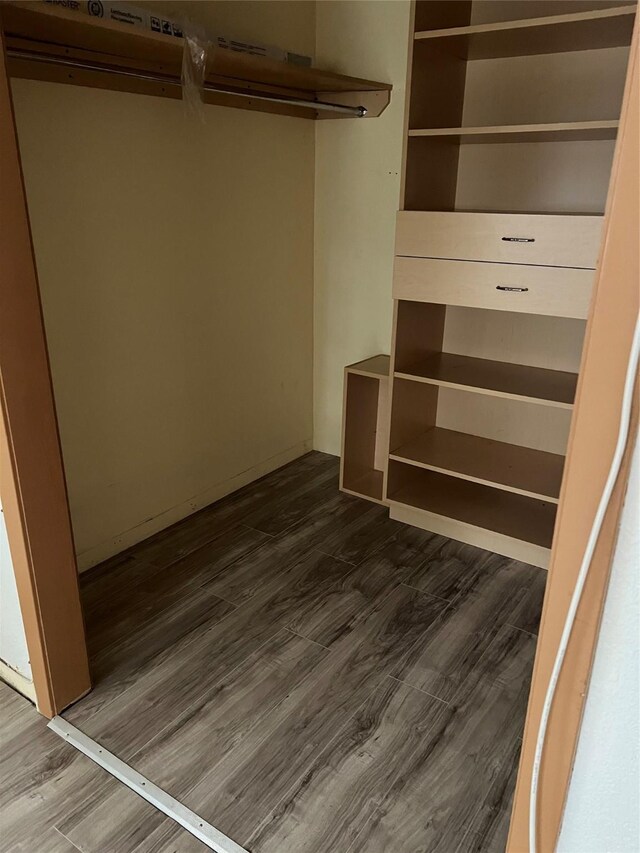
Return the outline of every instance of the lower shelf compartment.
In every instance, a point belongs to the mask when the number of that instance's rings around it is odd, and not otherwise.
[[[557,503],[559,495],[564,463],[563,456],[439,427],[432,427],[416,438],[390,453],[390,459],[416,466],[529,497]]]
[[[372,469],[356,479],[351,480],[345,479],[343,483],[342,490],[351,494],[379,502],[383,503],[383,474],[382,470]]]
[[[551,547],[555,522],[556,504],[508,492],[432,471],[420,469],[397,461],[390,461],[387,499],[391,504],[407,506],[506,537],[546,549]],[[500,553],[500,548],[494,548]]]
[[[521,562],[545,569],[549,568],[551,553],[550,549],[500,534],[404,504],[387,501],[391,519],[452,539],[469,544],[475,547],[496,553]]]

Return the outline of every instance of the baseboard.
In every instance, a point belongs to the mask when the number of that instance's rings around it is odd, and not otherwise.
[[[32,681],[13,669],[7,664],[0,659],[0,679],[6,683],[15,690],[24,696],[35,704],[36,700],[35,687]]]
[[[93,547],[77,555],[78,571],[83,572],[142,541],[246,485],[298,458],[311,450],[312,444],[310,438],[225,481],[217,484],[204,492],[107,541]]]

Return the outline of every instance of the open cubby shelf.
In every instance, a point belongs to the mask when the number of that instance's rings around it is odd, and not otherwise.
[[[390,459],[523,495],[557,503],[561,484],[564,461],[563,456],[439,427],[431,427],[417,437],[390,453]]]
[[[390,359],[388,355],[378,355],[351,365],[345,369],[344,385],[343,440],[340,488],[347,493],[359,496],[375,502],[383,503],[383,466],[388,444],[387,431],[387,399]]]
[[[494,133],[491,127],[488,133],[464,136],[408,135],[403,210],[419,211],[505,213],[549,215],[603,215],[615,145],[615,130],[545,131]],[[606,138],[593,139],[598,134]]]
[[[632,4],[541,2],[520,3],[506,0],[494,7],[488,0],[435,3],[418,0],[411,64],[403,209],[439,211],[473,210],[556,213],[601,213],[604,207],[616,136],[635,10]]]
[[[577,382],[577,374],[567,372],[440,352],[436,352],[425,357],[408,368],[394,371],[396,377],[440,386],[470,390],[480,393],[567,408],[572,408]]]
[[[496,58],[615,47],[630,44],[633,27],[634,5],[621,5],[617,7],[535,17],[517,20],[495,22],[415,32],[415,40],[431,41],[436,46],[445,47],[462,57],[472,59]]]
[[[551,545],[555,520],[556,508],[555,504],[507,492],[428,470],[421,470],[392,460],[389,470],[389,502],[411,506],[429,513],[455,519],[466,524],[492,531],[511,538],[547,548]]]

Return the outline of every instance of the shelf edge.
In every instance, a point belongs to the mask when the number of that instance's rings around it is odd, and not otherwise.
[[[465,127],[408,129],[408,137],[434,137],[484,135],[502,135],[536,133],[546,134],[563,133],[578,133],[582,131],[611,130],[617,130],[619,126],[619,120],[601,120],[584,122],[563,122],[516,125],[508,125]]]
[[[575,23],[632,15],[636,14],[636,4],[628,4],[608,9],[598,9],[587,12],[573,13],[536,18],[520,19],[513,21],[502,21],[484,24],[471,25],[464,27],[447,28],[436,30],[422,30],[414,33],[414,40],[420,41],[443,38],[453,38],[462,36],[498,32],[505,32],[547,26],[554,26],[569,23]]]

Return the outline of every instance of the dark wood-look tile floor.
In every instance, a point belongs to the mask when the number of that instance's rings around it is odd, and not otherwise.
[[[83,575],[82,591],[96,688],[63,716],[254,853],[463,853],[504,850],[546,573],[538,569],[390,521],[384,508],[338,493],[336,458],[313,452]],[[6,688],[0,698],[12,707],[3,827],[7,823],[0,849],[98,853],[188,853],[205,847],[46,730],[40,717]],[[25,814],[34,813],[26,830]]]

